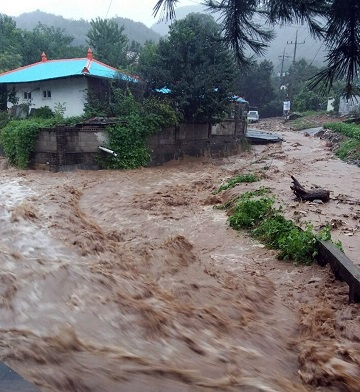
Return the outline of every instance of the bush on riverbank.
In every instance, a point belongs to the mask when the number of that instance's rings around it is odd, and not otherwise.
[[[282,260],[293,260],[295,264],[312,264],[317,255],[318,249],[317,244],[318,240],[331,240],[330,229],[331,228],[327,227],[316,234],[313,233],[313,227],[309,224],[303,229],[300,228],[291,220],[286,219],[281,213],[281,208],[275,208],[275,199],[269,196],[269,189],[265,188],[261,188],[254,191],[246,192],[236,197],[216,208],[227,210],[229,216],[228,220],[230,227],[236,230],[246,229],[252,237],[256,238],[270,248],[278,251],[277,257]],[[340,242],[334,244],[342,250],[342,246]]]
[[[10,164],[16,166],[21,169],[24,169],[28,167],[30,156],[34,148],[40,129],[53,126],[56,122],[56,119],[49,119],[33,118],[35,119],[19,120],[13,120],[7,123],[7,125],[0,131],[0,143]]]
[[[284,260],[292,260],[297,264],[301,263],[309,265],[313,262],[317,254],[317,242],[316,237],[312,231],[312,227],[308,226],[305,230],[301,230],[290,220],[285,219],[281,214],[281,209],[273,207],[275,201],[272,197],[266,196],[258,196],[260,192],[246,192],[239,197],[233,204],[228,206],[230,214],[228,221],[231,227],[237,230],[245,229],[249,230],[250,234],[272,249],[278,250],[277,258]]]

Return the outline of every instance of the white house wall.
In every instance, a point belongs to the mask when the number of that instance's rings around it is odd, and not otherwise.
[[[87,100],[87,90],[88,86],[87,79],[84,75],[84,77],[71,77],[60,79],[55,79],[43,81],[17,84],[9,84],[7,89],[11,90],[14,86],[16,92],[16,96],[18,99],[18,104],[29,104],[30,108],[39,108],[45,106],[47,106],[54,111],[59,106],[65,109],[64,117],[69,117],[82,115],[84,110],[84,105]],[[44,98],[43,91],[51,91],[51,97]],[[31,92],[31,100],[24,98],[24,93],[28,93]],[[9,109],[13,104],[8,103]]]
[[[359,113],[360,111],[360,96],[356,95],[348,100],[344,97],[340,97],[339,108],[339,114],[342,115],[348,115],[354,113]]]
[[[334,108],[335,98],[328,98],[327,107],[327,112],[335,111],[334,110]]]

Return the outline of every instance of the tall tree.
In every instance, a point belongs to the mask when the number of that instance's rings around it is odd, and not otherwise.
[[[279,23],[283,24],[294,22],[302,23],[306,22],[309,24],[311,31],[314,35],[321,35],[322,29],[316,18],[325,15],[328,8],[328,1],[320,0],[304,0],[300,1],[296,0],[204,0],[203,3],[207,6],[209,11],[217,13],[222,21],[222,33],[224,41],[233,49],[240,64],[243,65],[250,65],[247,52],[250,48],[255,54],[261,54],[267,46],[267,44],[273,37],[272,31],[264,26]],[[179,0],[158,0],[154,7],[154,16],[160,14],[160,18],[171,19],[175,18],[175,6]]]
[[[115,20],[98,18],[90,21],[91,27],[87,35],[88,39],[87,42],[92,48],[97,59],[107,64],[117,68],[123,68],[127,66],[128,62],[127,56],[129,45],[129,41],[124,32],[124,27],[119,25]]]
[[[39,22],[37,26],[31,31],[24,30],[22,33],[22,44],[20,50],[23,60],[23,65],[34,63],[40,61],[42,52],[45,52],[49,59],[56,59],[76,57],[80,56],[84,58],[86,52],[84,47],[75,47],[71,45],[74,38],[66,33],[63,29],[50,27]]]
[[[235,73],[233,57],[220,38],[220,27],[211,16],[200,14],[190,14],[185,19],[172,23],[168,38],[160,40],[156,50],[154,44],[148,44],[140,57],[140,69],[152,88],[167,86],[170,90],[172,99],[186,122],[214,121],[215,117],[221,115],[228,104],[229,93],[233,88]],[[147,65],[144,60],[148,61]]]
[[[308,63],[305,59],[301,59],[293,63],[290,67],[283,80],[284,84],[290,87],[289,88],[288,93],[291,98],[298,94],[308,83],[310,79],[320,72],[320,69],[313,65]]]
[[[338,0],[332,0],[327,13],[327,19],[325,40],[328,51],[327,58],[328,65],[326,69],[322,71],[313,78],[312,87],[316,86],[324,82],[327,92],[336,80],[345,80],[345,88],[344,92],[347,97],[360,93],[360,87],[357,83],[360,76],[360,4],[359,0],[348,0],[344,1]]]
[[[220,12],[223,23],[223,38],[228,45],[233,48],[240,64],[249,64],[246,53],[249,48],[260,54],[272,36],[268,31],[254,22],[259,18],[264,18],[264,22],[285,24],[294,22],[299,23],[307,23],[313,36],[324,37],[329,52],[327,58],[327,68],[315,77],[313,85],[325,82],[325,86],[328,90],[335,80],[345,79],[346,83],[345,91],[347,96],[357,93],[356,80],[360,72],[360,4],[359,0],[265,0],[203,0],[211,12]],[[179,0],[158,0],[154,7],[155,16],[160,12],[162,17],[171,18],[175,16],[174,7]]]
[[[136,71],[138,75],[142,77],[145,82],[152,88],[156,88],[156,78],[157,74],[156,69],[156,64],[159,64],[158,55],[158,44],[152,41],[146,41],[144,45],[140,50],[138,62]]]
[[[20,47],[21,35],[21,31],[16,26],[16,22],[10,17],[4,14],[0,14],[0,73],[13,69],[20,66],[22,61],[22,58],[19,52]]]
[[[273,82],[272,83],[273,66],[272,62],[265,60],[260,63],[254,63],[248,69],[242,70],[239,73],[236,86],[238,94],[242,96],[250,102],[250,106],[257,106],[261,112],[266,104],[267,104],[275,98],[275,92]]]
[[[16,68],[20,66],[22,61],[22,58],[19,52],[21,36],[21,31],[17,29],[15,21],[10,17],[6,15],[0,14],[0,73]],[[7,103],[9,99],[14,98],[12,94],[8,92],[6,85],[0,85],[0,111],[6,111],[7,107]]]

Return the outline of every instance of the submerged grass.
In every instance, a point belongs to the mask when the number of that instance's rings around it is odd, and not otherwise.
[[[218,189],[213,192],[213,194],[217,194],[225,190],[232,188],[234,188],[237,184],[242,183],[250,183],[259,181],[259,178],[255,175],[251,173],[246,173],[248,174],[241,174],[228,180],[227,182],[221,185]]]

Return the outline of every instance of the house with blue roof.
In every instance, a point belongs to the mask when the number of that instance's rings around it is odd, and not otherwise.
[[[0,85],[5,85],[8,92],[14,91],[17,105],[8,102],[8,108],[14,110],[18,105],[25,106],[28,110],[35,109],[46,106],[53,110],[60,105],[64,110],[64,117],[78,116],[83,114],[85,106],[91,86],[102,80],[121,80],[126,82],[137,83],[139,79],[135,76],[128,75],[112,67],[94,59],[92,49],[88,49],[87,57],[83,58],[48,60],[46,54],[43,52],[41,61],[36,63],[0,74]]]

